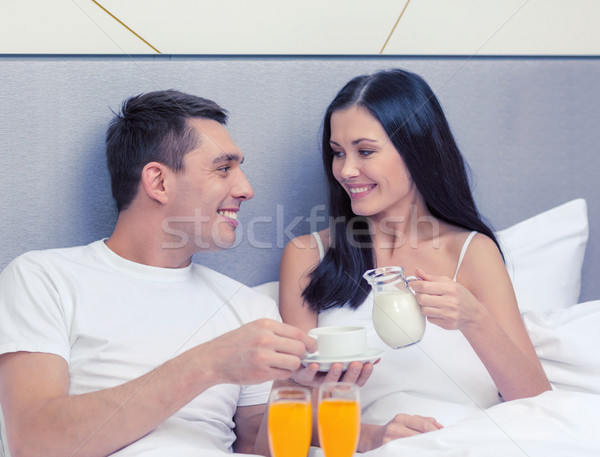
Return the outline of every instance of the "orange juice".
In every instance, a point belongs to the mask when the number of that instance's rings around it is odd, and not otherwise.
[[[306,457],[308,453],[310,445],[312,432],[312,411],[310,402],[282,401],[278,401],[269,406],[268,418],[269,446],[273,457]]]
[[[325,399],[320,402],[318,410],[318,428],[320,445],[323,450],[326,457],[350,457],[354,454],[358,442],[360,423],[360,408],[358,403],[354,400],[342,399]]]

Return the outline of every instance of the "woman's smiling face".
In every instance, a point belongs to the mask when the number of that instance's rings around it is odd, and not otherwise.
[[[333,151],[332,170],[334,176],[350,196],[352,209],[355,214],[363,216],[393,215],[395,210],[402,201],[413,202],[417,194],[417,189],[401,157],[381,125],[364,107],[356,105],[332,113],[330,123],[331,130],[330,145]]]

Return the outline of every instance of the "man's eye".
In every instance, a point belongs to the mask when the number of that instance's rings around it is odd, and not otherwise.
[[[227,172],[232,168],[229,166],[223,166],[225,167],[218,168],[217,171]]]

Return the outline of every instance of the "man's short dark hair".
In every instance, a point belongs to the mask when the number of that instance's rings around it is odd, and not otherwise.
[[[213,101],[174,90],[165,90],[146,93],[134,96],[123,102],[120,112],[116,113],[109,125],[106,137],[106,146],[107,164],[111,179],[112,194],[119,211],[126,210],[136,196],[143,167],[149,162],[157,161],[176,171],[183,170],[183,157],[199,145],[201,139],[187,121],[194,118],[212,119],[224,125],[227,121],[227,112]]]

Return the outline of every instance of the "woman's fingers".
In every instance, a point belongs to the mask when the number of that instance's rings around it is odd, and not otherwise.
[[[417,276],[424,280],[426,282],[445,282],[452,281],[452,279],[446,276],[442,276],[434,275],[430,274],[419,268],[417,268],[415,272]],[[420,282],[418,281],[411,281],[411,288],[413,284],[416,284]]]
[[[397,414],[392,420],[387,423],[384,427],[382,439],[382,444],[398,438],[406,437],[441,429],[443,426],[437,422],[434,418],[415,415]]]
[[[422,433],[433,431],[443,428],[443,426],[432,417],[425,417],[416,415],[414,416],[409,416],[409,420],[408,420],[406,425],[413,430]]]
[[[373,364],[369,363],[351,362],[343,375],[341,380],[344,382],[348,382],[358,384],[356,385],[362,386],[366,383],[371,374],[373,370]]]

